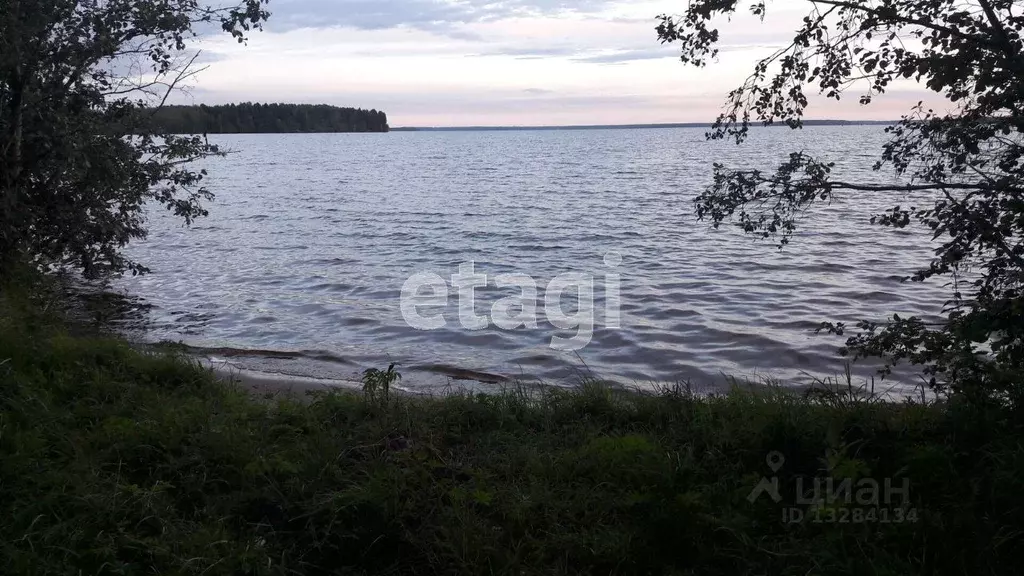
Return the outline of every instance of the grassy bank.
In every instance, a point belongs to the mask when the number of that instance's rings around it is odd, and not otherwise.
[[[1007,408],[850,402],[829,394],[812,400],[770,390],[699,399],[679,390],[640,396],[590,384],[575,390],[427,399],[393,397],[386,401],[349,394],[325,395],[311,404],[260,401],[216,382],[210,374],[182,357],[142,354],[118,340],[77,336],[5,304],[0,329],[0,568],[5,574],[610,574],[1017,574],[1024,559],[1024,424]],[[883,488],[875,502],[847,502],[821,491],[825,504],[796,503],[797,484],[810,488],[814,478],[853,479],[861,489],[875,481]],[[766,493],[749,498],[760,482],[777,482],[781,503]],[[885,482],[908,491],[883,502]],[[803,511],[803,521],[790,521],[790,507]]]

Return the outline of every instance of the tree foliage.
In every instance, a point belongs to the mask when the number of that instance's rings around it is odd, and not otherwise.
[[[748,79],[728,95],[726,106],[707,136],[713,139],[731,138],[742,143],[752,122],[783,123],[798,129],[807,106],[809,90],[838,101],[853,89],[862,106],[897,83],[916,82],[948,99],[951,111],[939,113],[919,104],[887,130],[889,137],[874,168],[896,174],[877,183],[843,181],[833,177],[833,164],[797,151],[772,172],[715,165],[713,183],[695,200],[698,217],[717,226],[731,220],[748,233],[787,244],[807,206],[846,194],[886,194],[894,197],[892,209],[870,217],[873,224],[897,228],[923,226],[937,243],[933,258],[908,275],[910,282],[947,281],[953,289],[941,322],[933,325],[918,317],[861,322],[843,351],[856,357],[879,356],[887,358],[886,370],[904,359],[922,367],[933,388],[1000,394],[1021,380],[1024,363],[1024,237],[1024,149],[1020,135],[1024,126],[1024,58],[1021,33],[1024,26],[1024,6],[1009,0],[809,0],[807,15],[787,46],[758,62]],[[769,8],[764,0],[692,0],[683,15],[662,15],[656,32],[662,41],[680,44],[683,62],[704,67],[717,56],[718,19],[746,9],[763,18]],[[932,194],[925,206],[897,204],[900,191]],[[822,327],[843,335],[847,326],[827,323]]]
[[[145,237],[143,207],[153,199],[187,221],[205,214],[200,203],[211,196],[202,185],[203,172],[191,169],[188,162],[221,152],[200,137],[167,135],[153,121],[153,113],[173,90],[191,77],[196,54],[188,48],[199,33],[213,33],[218,28],[243,42],[248,31],[259,29],[269,14],[264,9],[267,0],[242,0],[235,6],[206,5],[194,0],[0,0],[0,257],[0,269],[16,259],[29,259],[40,265],[71,265],[92,276],[107,271],[141,271],[145,268],[124,258],[119,249],[131,239]]]
[[[265,104],[244,102],[237,104],[210,106],[164,106],[155,114],[155,122],[162,130],[175,134],[242,133],[299,133],[322,132],[388,132],[387,115],[382,111],[319,105],[297,104]]]

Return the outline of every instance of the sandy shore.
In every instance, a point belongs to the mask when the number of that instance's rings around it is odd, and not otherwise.
[[[200,361],[215,373],[219,379],[238,386],[258,397],[268,398],[286,396],[299,400],[308,399],[311,393],[328,391],[359,392],[362,384],[356,381],[308,377],[248,370],[223,361],[214,361],[204,358]]]

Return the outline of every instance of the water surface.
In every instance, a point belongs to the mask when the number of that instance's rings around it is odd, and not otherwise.
[[[218,195],[207,217],[188,229],[161,210],[150,214],[151,237],[130,247],[131,255],[152,268],[151,275],[123,281],[122,287],[153,304],[145,339],[182,341],[253,369],[353,379],[364,369],[399,361],[409,387],[441,385],[451,376],[494,382],[503,377],[534,378],[560,384],[581,370],[634,385],[687,380],[706,385],[723,383],[723,375],[778,377],[791,383],[841,372],[843,362],[834,354],[841,340],[814,333],[821,320],[880,319],[889,314],[935,313],[948,295],[941,286],[901,284],[900,279],[930,256],[926,236],[868,226],[870,215],[906,198],[864,193],[814,210],[790,246],[780,252],[773,242],[755,240],[728,226],[715,231],[694,219],[693,198],[709,183],[712,162],[769,168],[789,151],[806,150],[833,160],[844,177],[878,182],[886,177],[869,171],[885,138],[880,126],[757,129],[748,143],[706,142],[701,129],[687,129],[210,136],[236,153],[208,163],[210,189]],[[551,336],[575,333],[556,329],[541,316],[537,328],[468,330],[460,325],[454,287],[444,312],[445,328],[429,331],[415,330],[404,321],[399,304],[403,282],[417,272],[433,272],[447,279],[469,260],[485,275],[522,273],[537,279],[542,300],[546,284],[559,273],[578,272],[594,276],[597,322],[591,343],[577,353],[551,349]],[[620,276],[621,329],[602,328],[607,274]],[[477,291],[479,314],[487,313],[493,301],[519,292],[493,286]]]

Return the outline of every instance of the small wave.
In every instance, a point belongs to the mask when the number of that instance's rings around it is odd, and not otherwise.
[[[309,286],[307,290],[318,291],[343,292],[351,291],[355,288],[353,285],[344,283],[321,283],[315,285]]]
[[[508,382],[509,378],[505,376],[479,371],[461,368],[454,366],[443,364],[426,364],[410,366],[411,369],[434,373],[444,375],[456,380],[469,380],[492,384],[496,384]]]
[[[292,246],[257,246],[253,248],[256,250],[277,251],[308,250],[308,246],[304,245],[294,245]]]
[[[520,245],[509,245],[508,248],[518,250],[522,250],[530,252],[549,251],[564,250],[569,247],[559,245],[549,246],[537,244],[522,244]]]
[[[202,323],[207,322],[216,316],[212,313],[199,313],[179,311],[169,313],[174,317],[176,322],[181,323]]]
[[[326,264],[331,265],[350,264],[354,264],[359,262],[355,259],[349,258],[336,257],[334,258],[324,258],[309,260],[306,262],[309,264]]]
[[[266,349],[256,349],[225,347],[211,347],[180,345],[176,345],[176,347],[190,354],[208,357],[240,358],[249,357],[280,360],[311,360],[346,365],[355,365],[352,361],[331,352],[322,350],[311,350],[289,351]]]

